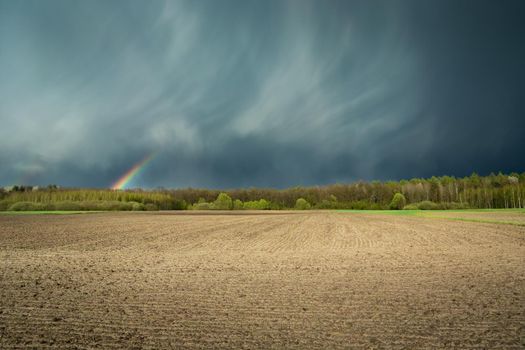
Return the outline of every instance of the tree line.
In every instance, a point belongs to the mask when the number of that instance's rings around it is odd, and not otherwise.
[[[482,176],[475,173],[469,176],[460,178],[446,176],[395,181],[361,181],[349,184],[336,184],[323,186],[299,187],[284,189],[257,188],[222,190],[186,188],[182,189],[159,189],[151,191],[139,190],[65,189],[53,187],[35,189],[29,186],[19,186],[14,189],[0,191],[0,210],[7,210],[17,203],[21,207],[31,207],[30,203],[37,203],[51,207],[75,206],[71,203],[86,203],[85,208],[96,207],[101,210],[107,206],[107,210],[208,209],[310,209],[429,209],[498,208],[525,208],[525,173],[497,174]],[[133,203],[123,208],[119,208],[119,203]]]
[[[39,210],[118,210],[179,210],[188,208],[186,203],[178,201],[170,194],[165,192],[157,191],[132,190],[126,191],[103,189],[75,189],[59,188],[56,186],[49,186],[45,188],[37,188],[30,186],[15,186],[8,191],[4,190],[0,191],[0,210],[12,210],[16,211]]]
[[[323,209],[390,209],[392,202],[396,193],[400,193],[405,198],[405,205],[411,205],[411,208],[435,209],[492,208],[525,208],[525,173],[497,174],[491,174],[487,176],[480,176],[475,173],[470,176],[459,178],[448,176],[425,178],[415,178],[408,180],[382,182],[378,181],[367,182],[361,181],[349,184],[336,184],[323,186],[303,187],[295,187],[281,190],[258,188],[223,190],[197,189],[190,188],[172,190],[168,191],[173,197],[188,203],[200,203],[200,207],[206,207],[206,203],[213,203],[221,193],[227,194],[233,201],[238,200],[244,203],[263,199],[268,202],[267,209],[286,209],[295,208],[298,199],[304,199],[312,208]]]

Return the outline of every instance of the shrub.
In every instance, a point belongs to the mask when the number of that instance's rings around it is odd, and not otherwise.
[[[423,202],[419,202],[406,205],[402,208],[405,210],[434,210],[445,209],[444,206],[438,204],[431,201],[421,201]]]
[[[397,210],[403,209],[406,204],[406,199],[404,195],[400,193],[395,193],[391,202],[389,206],[390,209]]]
[[[259,202],[257,201],[246,201],[245,203],[244,201],[243,208],[246,209],[251,210],[255,210],[259,209],[258,206]]]
[[[158,205],[156,205],[152,203],[149,203],[144,206],[144,207],[146,211],[155,211],[159,210],[157,206]]]
[[[22,201],[24,202],[17,202],[11,205],[8,210],[13,211],[33,211],[44,210],[44,205],[41,203],[28,202]]]
[[[459,210],[460,209],[470,209],[469,205],[467,203],[463,203],[452,202],[448,203],[442,203],[441,205],[443,209]]]
[[[324,199],[326,200],[323,200],[315,206],[318,209],[340,209],[345,207],[345,203],[340,203],[336,201],[328,200]]]
[[[183,210],[187,209],[188,205],[185,200],[175,200],[174,199],[173,204],[171,209],[178,210]]]
[[[102,201],[83,201],[82,203],[81,201],[82,210],[94,211],[101,210],[105,210],[104,207],[104,202]]]
[[[0,211],[4,211],[9,209],[8,208],[14,203],[12,201],[5,199],[7,200],[1,200],[0,203]]]
[[[381,203],[371,203],[368,208],[370,210],[384,210],[388,209],[388,206],[380,204]]]
[[[275,202],[269,202],[269,205],[267,209],[272,210],[279,210],[284,209],[284,206],[281,205]]]
[[[306,210],[311,208],[311,207],[310,203],[303,198],[300,198],[296,200],[295,209],[300,210]]]
[[[145,208],[144,204],[135,202],[133,202],[132,205],[132,210],[135,211],[144,211],[145,209]]]
[[[323,200],[315,206],[317,207],[315,208],[320,209],[334,209],[333,202],[332,202],[328,200]]]
[[[83,208],[82,204],[84,204],[82,202],[62,201],[54,203],[53,208],[49,208],[48,210],[56,210],[71,211],[88,210],[84,208]]]
[[[243,207],[244,209],[253,210],[257,210],[258,208],[258,201],[246,201],[245,203],[244,201]]]
[[[402,208],[405,210],[433,210],[446,209],[444,205],[438,204],[431,201],[421,201],[423,202],[419,202],[406,205]]]
[[[123,210],[121,204],[123,202],[115,201],[101,201],[99,205],[99,207],[101,210],[105,210],[114,211]]]
[[[217,198],[214,202],[213,204],[213,208],[219,210],[229,210],[233,208],[233,203],[231,197],[225,193],[220,193]]]
[[[257,210],[263,210],[270,209],[271,203],[264,199],[261,199],[257,201],[250,201],[244,202],[243,207],[244,209]]]
[[[364,210],[371,209],[371,203],[367,201],[362,200],[360,201],[355,201],[345,204],[345,209],[360,210]]]
[[[50,211],[57,210],[54,203],[41,203],[43,207],[42,208],[41,210]]]
[[[191,209],[194,210],[208,210],[212,209],[212,204],[205,202],[203,202],[199,201],[199,202],[194,204]]]
[[[260,199],[258,205],[260,210],[265,210],[270,209],[270,202],[264,199]]]
[[[243,209],[243,202],[241,200],[237,199],[233,202],[233,209],[235,210],[239,210]]]
[[[431,201],[423,201],[418,203],[417,202],[418,209],[423,210],[435,210],[439,209],[439,206],[435,203]]]

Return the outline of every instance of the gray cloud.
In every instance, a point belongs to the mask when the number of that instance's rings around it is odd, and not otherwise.
[[[525,51],[521,39],[525,31],[520,19],[525,6],[510,1],[494,10],[491,3],[460,1],[423,2],[309,1],[119,1],[0,1],[0,183],[28,182],[35,184],[59,183],[64,185],[106,187],[146,154],[155,152],[156,156],[133,185],[149,187],[209,186],[214,187],[263,186],[283,187],[292,185],[447,174],[464,175],[474,171],[523,171],[524,119],[523,91]]]

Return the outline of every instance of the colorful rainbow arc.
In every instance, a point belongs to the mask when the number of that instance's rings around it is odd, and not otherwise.
[[[124,189],[129,183],[133,178],[136,175],[153,159],[154,155],[154,153],[152,153],[147,156],[139,162],[136,164],[130,169],[114,183],[111,187],[111,189],[115,190]]]

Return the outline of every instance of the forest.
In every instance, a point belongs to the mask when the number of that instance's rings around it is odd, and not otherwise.
[[[216,209],[225,210],[236,209],[266,210],[297,209],[365,209],[369,210],[400,209],[469,209],[525,208],[525,173],[515,173],[505,174],[501,173],[482,176],[475,173],[469,176],[460,178],[446,176],[395,181],[360,181],[348,184],[335,184],[322,186],[298,187],[283,189],[258,188],[236,189],[198,189],[194,188],[174,189],[159,188],[154,190],[132,189],[124,190],[63,188],[53,185],[42,187],[20,185],[0,188],[0,211],[52,210],[138,210],[209,210]]]

